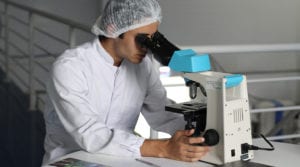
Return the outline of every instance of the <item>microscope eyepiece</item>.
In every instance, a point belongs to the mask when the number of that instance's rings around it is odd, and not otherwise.
[[[165,38],[159,31],[155,32],[151,38],[148,37],[147,34],[138,34],[135,38],[136,43],[142,48],[146,48],[150,50],[153,54],[156,60],[157,59],[162,65],[166,66],[168,65],[171,58],[173,54],[176,50],[179,50],[179,48],[174,45]]]
[[[138,34],[135,38],[136,43],[142,48],[148,48],[146,49],[154,48],[154,45],[151,39],[152,38],[150,38],[145,34]]]

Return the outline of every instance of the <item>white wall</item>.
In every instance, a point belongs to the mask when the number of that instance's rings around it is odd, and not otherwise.
[[[300,42],[300,18],[299,20],[300,12],[300,0],[222,0],[188,0],[184,1],[180,0],[160,0],[163,11],[163,22],[161,25],[161,31],[168,35],[169,39],[180,45],[204,45],[227,44],[269,43],[277,43]]]

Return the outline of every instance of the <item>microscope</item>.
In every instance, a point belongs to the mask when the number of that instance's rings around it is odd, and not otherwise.
[[[137,44],[150,50],[158,61],[164,66],[168,66],[174,71],[179,72],[185,80],[186,84],[189,88],[189,94],[192,101],[176,104],[172,104],[165,107],[166,111],[183,114],[186,124],[185,129],[195,129],[193,136],[204,136],[205,142],[201,145],[206,145],[211,147],[210,153],[203,157],[202,161],[219,165],[241,160],[246,161],[254,158],[253,151],[247,148],[252,143],[250,114],[246,80],[245,75],[224,73],[211,71],[209,56],[208,54],[198,54],[194,51],[190,49],[185,50],[181,50],[166,39],[160,32],[157,32],[150,38],[143,34],[137,35],[135,39]]]

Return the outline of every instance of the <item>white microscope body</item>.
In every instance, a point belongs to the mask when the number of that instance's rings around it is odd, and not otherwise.
[[[207,104],[206,123],[206,129],[213,129],[217,131],[219,135],[219,142],[216,146],[211,146],[211,151],[202,159],[205,161],[216,164],[221,164],[241,160],[248,160],[253,158],[253,151],[249,150],[243,151],[242,146],[245,143],[252,144],[251,127],[249,104],[248,97],[246,79],[245,75],[239,75],[242,77],[242,81],[236,86],[228,87],[226,85],[229,80],[226,76],[235,76],[231,74],[209,71],[205,72],[193,73],[183,73],[183,77],[193,81],[202,85],[206,92],[206,97],[202,95],[201,91],[197,91],[197,97],[193,101]]]

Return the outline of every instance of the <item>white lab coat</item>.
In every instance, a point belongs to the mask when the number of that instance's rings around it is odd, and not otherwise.
[[[46,107],[44,114],[46,126],[45,148],[45,152],[43,163],[46,164],[66,154],[80,150],[84,150],[93,153],[100,153],[124,156],[140,157],[140,146],[144,143],[144,138],[134,135],[133,131],[137,122],[138,117],[141,111],[150,126],[154,129],[172,134],[177,130],[184,128],[184,121],[181,115],[164,111],[166,101],[166,92],[160,81],[158,71],[154,68],[150,57],[146,56],[140,64],[133,64],[124,59],[120,67],[113,66],[113,59],[104,49],[98,39],[92,41],[76,48],[65,51],[55,62],[52,69],[49,83],[47,86],[47,92],[50,100]]]

